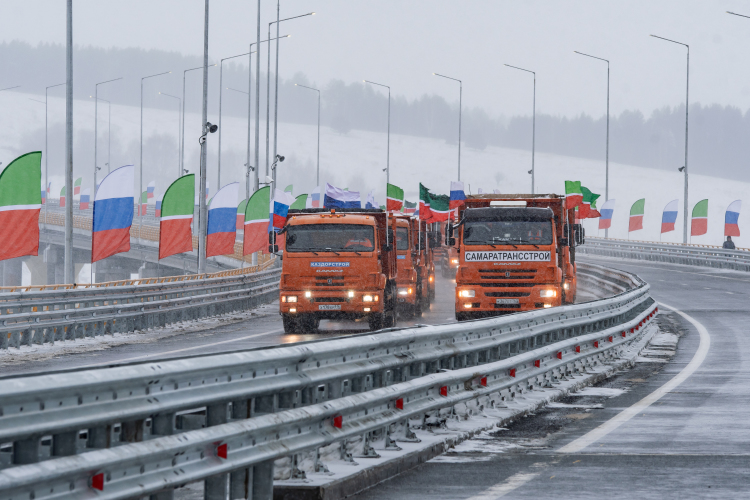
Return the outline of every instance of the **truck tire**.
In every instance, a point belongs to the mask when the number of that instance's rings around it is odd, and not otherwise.
[[[372,313],[368,319],[369,327],[371,331],[376,331],[382,329],[384,324],[384,313]]]
[[[313,334],[318,333],[320,319],[313,315],[305,315],[307,316],[300,317],[298,321],[298,326],[297,328],[299,333],[309,334]]]
[[[422,317],[423,311],[422,309],[423,305],[423,300],[422,293],[421,289],[417,291],[417,295],[413,309],[413,316],[416,317]]]
[[[397,321],[397,295],[396,293],[397,289],[394,283],[389,287],[390,293],[385,297],[384,306],[384,319],[383,326],[386,328],[391,328],[395,326]]]
[[[285,334],[294,334],[298,333],[298,323],[297,318],[283,313],[282,318],[283,326]]]

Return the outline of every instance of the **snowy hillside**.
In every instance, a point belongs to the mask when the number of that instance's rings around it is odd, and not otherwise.
[[[663,235],[663,241],[681,242],[683,177],[681,173],[610,163],[610,197],[617,200],[610,237],[627,238],[628,215],[631,204],[639,198],[646,198],[644,230],[630,233],[631,239],[658,241],[662,209],[671,200],[680,198],[677,231]],[[386,133],[381,133],[354,131],[344,134],[322,127],[320,149],[321,181],[362,192],[363,200],[369,190],[374,189],[377,202],[385,203]],[[437,193],[448,193],[450,181],[457,178],[457,146],[433,139],[392,134],[390,148],[391,182],[404,188],[408,200],[416,201],[419,181]],[[474,194],[480,186],[485,192],[494,189],[510,193],[530,191],[531,152],[490,147],[482,151],[463,146],[460,176]],[[144,107],[144,185],[155,178],[158,193],[162,193],[178,173],[178,117],[176,104],[173,112]],[[0,96],[0,112],[5,120],[12,123],[0,140],[0,159],[4,166],[19,154],[44,148],[44,105],[34,101],[38,96],[5,91]],[[295,195],[310,191],[315,184],[316,126],[280,123],[278,152],[287,157],[278,170],[280,187],[293,183]],[[536,157],[536,192],[562,193],[565,180],[579,180],[595,192],[604,194],[604,162],[538,153]],[[750,184],[693,174],[690,184],[690,206],[705,198],[709,198],[709,231],[707,235],[693,238],[692,243],[719,245],[723,239],[724,212],[728,204],[749,192]],[[112,106],[112,167],[139,162],[139,107]],[[246,120],[224,116],[222,123],[222,183],[243,182],[247,132]],[[84,176],[84,186],[93,186],[93,100],[75,102],[75,177]],[[63,182],[64,99],[51,97],[49,107],[49,163],[52,197],[57,197]],[[186,121],[185,168],[197,173],[200,116],[188,113]],[[107,162],[107,106],[99,104],[99,166]],[[209,180],[212,194],[216,191],[218,134],[209,137]],[[736,239],[738,247],[750,247],[750,218],[741,214],[739,224],[743,236]],[[261,122],[261,180],[265,174],[265,123]],[[225,106],[246,106],[246,101],[224,95]],[[597,221],[591,220],[585,223],[588,235],[597,235]],[[218,109],[209,111],[209,121],[218,124]],[[155,89],[149,99],[161,98]]]

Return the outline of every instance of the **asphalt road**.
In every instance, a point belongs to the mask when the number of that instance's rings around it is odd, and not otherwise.
[[[118,335],[101,339],[84,339],[74,342],[59,342],[54,346],[40,346],[24,347],[19,351],[12,349],[0,353],[0,375],[7,376],[37,372],[130,362],[140,362],[181,356],[227,352],[253,348],[306,341],[367,332],[367,321],[321,321],[319,334],[310,335],[284,335],[277,301],[251,312],[176,325],[140,334]],[[425,311],[421,318],[399,319],[398,326],[455,322],[454,293],[455,281],[443,278],[437,275],[436,296],[429,311]]]
[[[585,260],[637,273],[652,285],[652,295],[660,304],[659,326],[681,336],[674,356],[640,363],[601,384],[616,396],[570,397],[563,401],[569,407],[548,408],[509,426],[459,445],[456,450],[358,495],[356,499],[464,499],[617,498],[745,498],[750,496],[750,388],[750,337],[747,330],[750,323],[750,274],[653,263],[629,263],[586,256]]]

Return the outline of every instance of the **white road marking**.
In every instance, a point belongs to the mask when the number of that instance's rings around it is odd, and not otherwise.
[[[82,365],[76,368],[85,368],[105,365],[118,364],[124,362],[147,358],[154,356],[159,356],[200,349],[203,349],[211,345],[218,345],[250,339],[277,333],[281,333],[282,329],[273,330],[249,335],[242,337],[216,342],[209,344],[203,344],[199,345],[175,350],[142,355],[133,357],[86,365]],[[222,353],[214,353],[218,355]]]
[[[561,453],[575,453],[580,451],[604,437],[637,415],[664,396],[676,388],[696,371],[705,359],[710,347],[710,336],[706,328],[699,322],[687,314],[676,308],[660,302],[660,306],[670,309],[683,317],[695,327],[700,336],[699,346],[692,359],[686,367],[662,386],[633,405],[589,432],[557,450]]]
[[[738,281],[749,283],[750,280],[718,275],[719,274],[704,273],[688,271],[684,271],[670,268],[666,268],[662,266],[651,266],[639,264],[632,264],[629,262],[622,262],[622,264],[627,266],[644,268],[648,269],[652,269],[667,270],[670,272],[687,274],[691,274],[695,275],[729,280]],[[676,264],[662,263],[666,266],[670,265],[673,266],[680,264]],[[737,271],[737,273],[741,273],[741,271]],[[664,281],[663,279],[658,281]],[[603,257],[602,259],[607,259]]]
[[[491,487],[477,495],[470,497],[465,500],[493,500],[504,497],[504,496],[522,486],[541,474],[539,473],[516,473],[501,483],[499,483]]]

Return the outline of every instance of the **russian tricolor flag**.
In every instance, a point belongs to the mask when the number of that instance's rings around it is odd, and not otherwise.
[[[741,207],[741,200],[736,200],[729,205],[726,212],[725,217],[725,236],[740,237],[740,231],[738,225],[738,220]]]
[[[320,208],[320,204],[321,186],[318,186],[312,191],[311,196],[311,207],[309,208]]]
[[[155,181],[151,181],[147,186],[147,199],[149,199],[154,198],[155,194]]]
[[[675,230],[675,226],[678,210],[678,204],[679,200],[673,200],[668,203],[665,207],[662,218],[661,230],[661,234]]]
[[[90,190],[89,188],[85,188],[82,192],[80,197],[79,208],[81,210],[85,210],[89,208],[90,200]]]
[[[104,178],[95,196],[93,212],[92,255],[92,263],[118,253],[130,251],[130,228],[132,224],[134,200],[134,165],[127,165],[114,170]]]
[[[449,208],[452,210],[464,204],[464,200],[466,199],[464,188],[464,183],[459,181],[451,181],[450,192],[450,204]]]
[[[230,254],[234,253],[234,245],[236,237],[236,216],[238,201],[239,183],[235,182],[226,185],[220,189],[212,199],[208,211],[208,222],[206,252],[206,257]]]
[[[46,203],[46,192],[45,190],[41,190],[41,203],[44,204]]]
[[[611,227],[612,218],[613,212],[615,205],[615,199],[610,199],[604,203],[599,211],[601,215],[599,219],[599,224],[598,229],[607,229]]]
[[[285,226],[289,208],[294,201],[294,198],[287,192],[285,192],[277,188],[275,189],[274,198],[270,202],[270,212],[268,232],[274,231],[278,232]]]
[[[324,203],[325,208],[361,208],[361,200],[359,192],[349,191],[342,190],[327,183],[325,192]]]
[[[370,209],[375,208],[379,208],[376,204],[375,200],[374,199],[374,190],[373,190],[368,193],[366,201],[366,207],[364,208]]]

